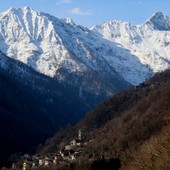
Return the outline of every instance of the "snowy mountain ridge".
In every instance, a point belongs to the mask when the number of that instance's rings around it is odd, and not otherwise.
[[[161,71],[169,67],[168,47],[169,32],[155,30],[153,27],[154,20],[147,21],[145,24],[137,26],[133,26],[129,23],[124,22],[114,21],[95,26],[90,30],[82,26],[77,25],[70,19],[59,19],[46,13],[39,13],[28,7],[18,9],[12,8],[5,12],[0,14],[0,50],[8,56],[24,63],[28,65],[37,71],[46,75],[57,78],[62,81],[70,79],[70,83],[78,85],[81,90],[81,86],[88,87],[89,83],[83,83],[82,77],[88,76],[88,82],[92,79],[96,81],[88,90],[93,90],[97,83],[98,89],[95,93],[99,93],[101,89],[107,86],[111,88],[106,90],[108,94],[112,94],[112,83],[118,81],[118,86],[122,80],[134,85],[140,83],[151,76],[156,72]],[[100,83],[99,82],[100,76],[96,79],[96,75],[101,75],[103,77]],[[101,82],[109,82],[106,86],[105,84],[100,85]],[[167,20],[169,18],[163,17]]]
[[[115,20],[98,25],[94,26],[91,30],[102,35],[102,37],[113,42],[127,50],[130,51],[131,55],[135,57],[139,60],[141,64],[148,66],[153,72],[153,73],[160,72],[170,67],[170,54],[169,56],[170,50],[170,18],[164,15],[160,12],[156,13],[148,20],[143,24],[134,26],[129,23],[126,22],[116,21]],[[121,74],[121,70],[117,69],[116,70]],[[129,56],[125,59],[129,60]],[[128,60],[129,64],[131,63]],[[140,72],[140,69],[137,70]],[[146,78],[148,78],[147,75]]]

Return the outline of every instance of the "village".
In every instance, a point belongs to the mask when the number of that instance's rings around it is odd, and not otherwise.
[[[77,157],[81,154],[82,150],[80,149],[84,146],[87,145],[89,141],[87,142],[86,143],[83,139],[82,141],[82,131],[80,130],[78,130],[78,137],[70,141],[70,143],[64,147],[62,151],[54,152],[55,153],[50,153],[44,156],[38,155],[40,154],[32,155],[26,154],[22,156],[21,155],[20,161],[16,162],[18,163],[13,163],[11,168],[12,170],[16,170],[20,169],[25,170],[35,169],[39,167],[43,168],[51,166],[57,166],[69,161],[69,162],[74,161],[75,161]]]

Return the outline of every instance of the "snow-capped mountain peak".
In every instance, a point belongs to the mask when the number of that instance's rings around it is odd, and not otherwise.
[[[76,25],[72,19],[70,18],[67,18],[63,19],[64,21],[65,22],[72,25]]]
[[[170,17],[169,17],[165,15],[161,12],[156,12],[156,13],[152,15],[150,19],[146,21],[146,24],[150,26],[154,29],[162,31],[170,31]]]

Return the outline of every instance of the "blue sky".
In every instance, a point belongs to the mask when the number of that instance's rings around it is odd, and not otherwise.
[[[92,27],[93,25],[102,23],[106,21],[113,20],[113,19],[118,20],[129,22],[133,24],[139,24],[143,23],[154,13],[160,11],[169,16],[170,16],[170,0],[0,0],[0,12],[5,11],[11,7],[14,7],[18,8],[26,6],[32,7],[34,10],[49,13],[59,18],[65,18],[67,17],[72,18],[75,23],[88,27]]]

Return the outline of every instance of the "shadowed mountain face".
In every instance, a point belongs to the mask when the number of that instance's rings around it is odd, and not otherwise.
[[[28,152],[33,151],[38,144],[43,141],[48,137],[54,134],[59,128],[64,126],[69,123],[73,124],[77,122],[84,114],[86,112],[93,108],[98,103],[103,100],[106,96],[90,94],[88,91],[83,91],[74,87],[66,82],[60,82],[53,78],[48,77],[41,74],[35,71],[29,67],[15,60],[9,58],[0,52],[0,133],[1,137],[0,144],[0,160],[6,159],[6,157],[13,153],[18,152]]]
[[[67,124],[68,123],[75,123],[83,114],[85,112],[93,106],[91,105],[86,105],[83,100],[80,99],[73,88],[67,85],[61,84],[55,80],[42,75],[36,72],[27,66],[23,64],[11,59],[7,57],[1,53],[0,56],[0,124],[0,132],[1,136],[0,145],[0,158],[8,156],[12,153],[24,151],[32,151],[37,145],[55,132],[58,128]]]

